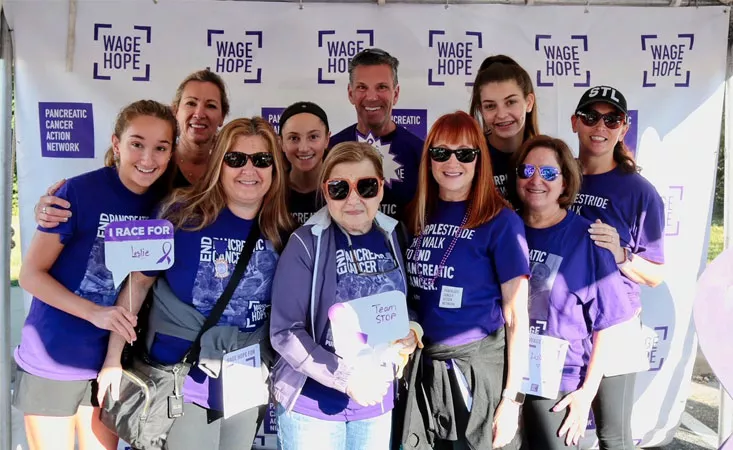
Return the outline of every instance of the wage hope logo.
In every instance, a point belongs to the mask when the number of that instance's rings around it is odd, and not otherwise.
[[[102,55],[93,62],[93,79],[102,80],[111,80],[115,73],[125,77],[132,75],[132,81],[150,81],[151,71],[151,64],[143,62],[144,53],[151,44],[152,32],[152,26],[134,25],[132,29],[116,27],[108,23],[95,23],[93,29],[94,41],[102,44]]]
[[[574,87],[589,87],[591,83],[591,71],[583,68],[583,59],[588,53],[588,35],[557,36],[537,34],[535,38],[535,51],[540,53],[545,57],[544,66],[536,71],[536,87],[550,87],[555,86],[554,80],[564,79],[572,81]]]
[[[474,50],[483,48],[482,41],[482,32],[468,31],[458,39],[450,39],[446,34],[446,30],[428,30],[428,47],[435,49],[435,59],[432,65],[428,70],[428,86],[444,86],[447,79],[458,79],[463,81],[465,86],[473,86],[474,74]]]
[[[262,84],[262,68],[257,66],[257,51],[263,48],[263,32],[250,30],[227,35],[223,29],[207,29],[207,46],[215,51],[215,61],[213,65],[206,68],[221,75],[232,74],[240,75],[244,84]]]
[[[685,55],[694,49],[694,34],[690,33],[677,34],[676,38],[664,39],[656,34],[641,35],[641,50],[651,58],[651,65],[642,72],[642,87],[655,87],[659,84],[667,84],[671,81],[674,87],[689,87],[691,80],[691,71],[685,68]]]
[[[317,80],[318,84],[335,84],[335,77],[347,73],[349,64],[355,55],[364,50],[374,46],[374,30],[365,29],[349,30],[340,30],[331,29],[317,31],[318,48],[326,51],[326,60],[318,67],[317,76]]]

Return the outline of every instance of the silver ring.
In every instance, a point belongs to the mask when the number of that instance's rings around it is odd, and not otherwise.
[[[47,213],[47,208],[45,205],[42,209],[42,213],[45,214]]]

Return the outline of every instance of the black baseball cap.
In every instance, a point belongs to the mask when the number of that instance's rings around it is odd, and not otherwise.
[[[576,112],[584,109],[591,104],[599,102],[610,104],[620,111],[627,115],[628,115],[628,111],[626,99],[618,89],[608,86],[595,86],[586,91],[581,98],[576,109]]]
[[[321,107],[314,103],[305,101],[300,101],[289,106],[281,113],[279,123],[279,134],[282,135],[283,128],[286,121],[293,116],[302,113],[308,113],[317,116],[324,124],[328,133],[329,129],[329,125],[327,115],[325,111]]]

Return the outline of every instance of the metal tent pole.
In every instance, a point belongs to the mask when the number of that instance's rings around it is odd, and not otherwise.
[[[0,233],[0,265],[0,330],[1,334],[0,345],[0,419],[0,450],[11,450],[11,399],[10,395],[11,373],[11,356],[10,341],[11,331],[10,308],[10,255],[11,239],[10,234],[12,207],[12,180],[13,154],[11,120],[12,110],[12,80],[13,60],[12,45],[9,27],[3,10],[0,14],[0,50],[1,54],[0,65],[0,222],[2,226]]]

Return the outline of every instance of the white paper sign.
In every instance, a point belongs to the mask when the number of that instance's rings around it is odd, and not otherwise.
[[[174,227],[169,221],[161,219],[146,220],[111,222],[105,227],[105,265],[112,273],[115,287],[118,287],[129,273],[137,271],[154,270],[166,270],[174,264]]]
[[[640,316],[636,316],[630,320],[613,326],[603,331],[606,333],[606,341],[615,343],[609,349],[610,353],[608,359],[607,368],[605,372],[605,376],[613,376],[647,371],[650,367],[646,344],[647,341],[651,341],[656,334],[654,330],[642,327]]]
[[[551,399],[557,398],[562,377],[562,373],[569,344],[564,340],[549,336],[530,334],[529,343],[529,376],[523,379],[522,392],[536,396]]]
[[[387,292],[352,300],[347,302],[335,304],[329,308],[329,316],[336,353],[343,358],[356,355],[366,349],[380,348],[406,336],[409,330],[409,319],[405,295],[400,290]]]
[[[226,354],[223,358],[222,371],[223,399],[224,415],[225,419],[248,409],[268,403],[268,387],[266,382],[267,372],[261,364],[259,344],[255,344]]]

